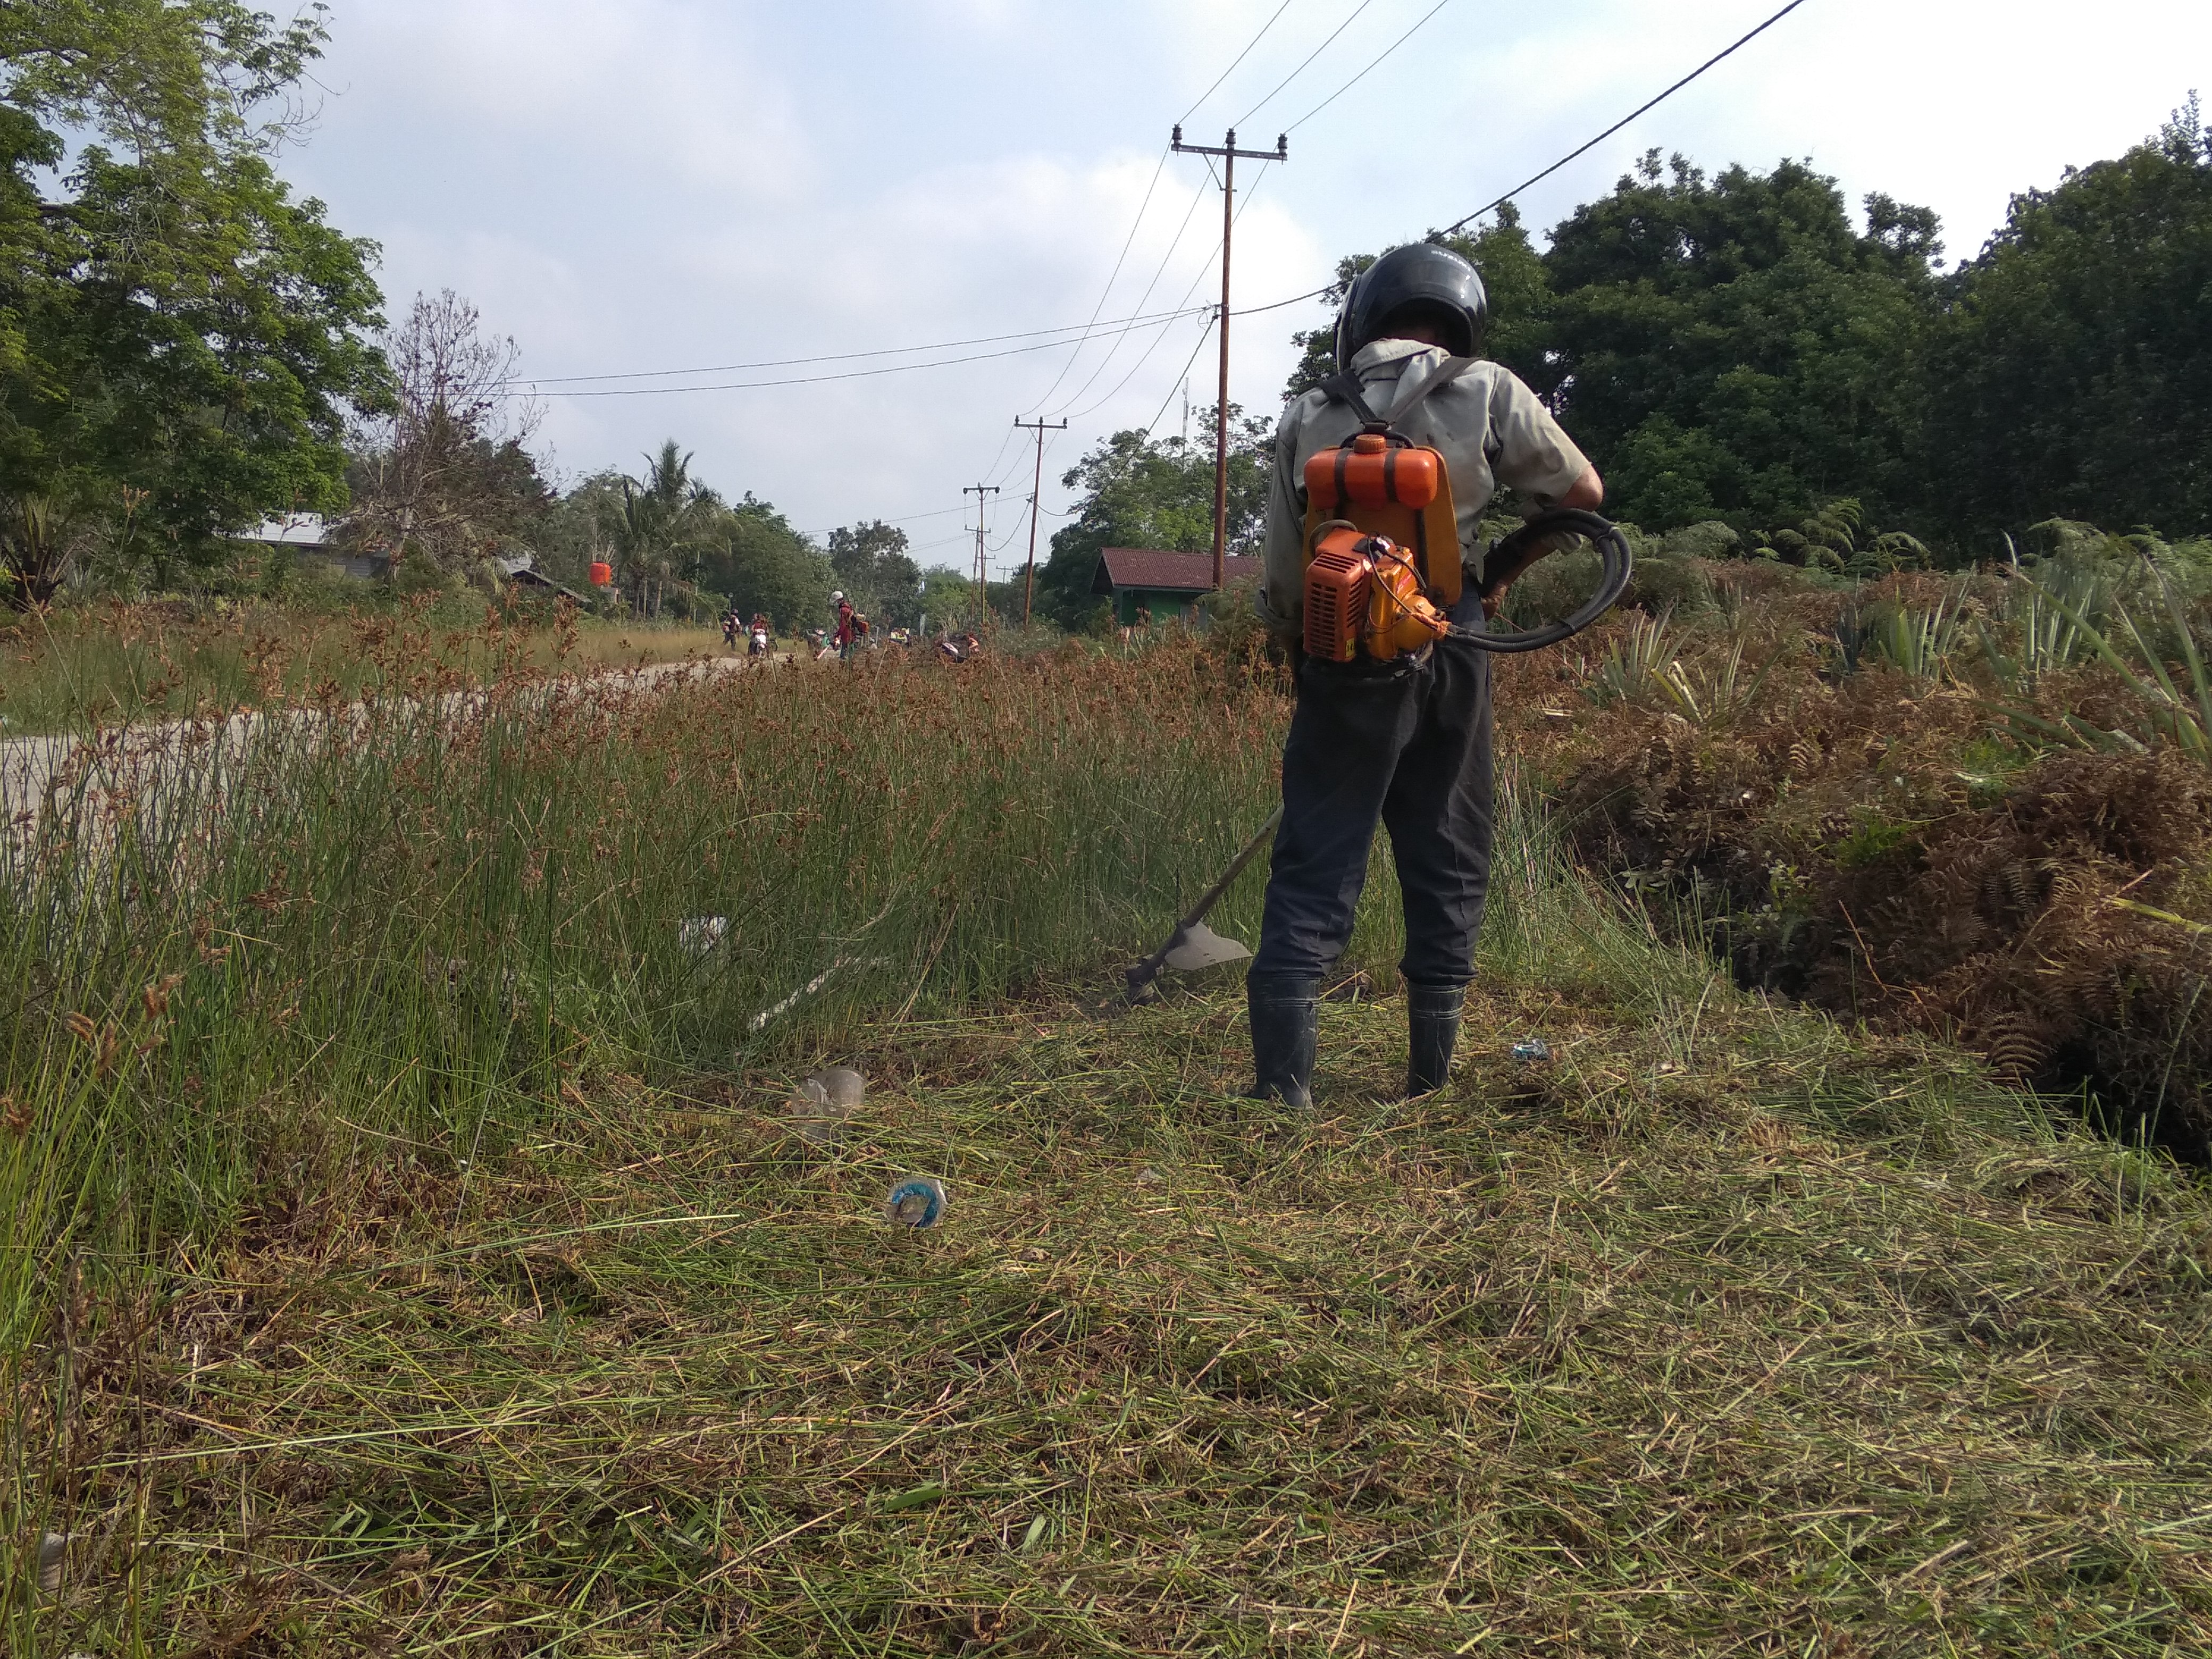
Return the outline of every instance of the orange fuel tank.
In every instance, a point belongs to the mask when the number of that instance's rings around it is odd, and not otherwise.
[[[1395,547],[1408,550],[1430,599],[1447,610],[1459,600],[1462,582],[1462,552],[1448,468],[1440,452],[1372,432],[1363,432],[1340,447],[1316,452],[1305,463],[1302,474],[1308,497],[1306,527],[1310,553],[1317,544],[1324,526],[1346,520],[1364,533],[1388,538]]]

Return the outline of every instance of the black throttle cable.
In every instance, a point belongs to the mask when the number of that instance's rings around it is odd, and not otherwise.
[[[1556,507],[1539,514],[1490,548],[1484,560],[1483,576],[1475,591],[1487,602],[1546,555],[1559,550],[1543,545],[1544,539],[1565,532],[1590,542],[1599,550],[1601,579],[1594,595],[1565,618],[1530,629],[1493,632],[1454,626],[1449,635],[1486,653],[1517,653],[1546,648],[1561,642],[1589,627],[1620,600],[1632,574],[1632,552],[1626,535],[1614,524],[1592,511]]]

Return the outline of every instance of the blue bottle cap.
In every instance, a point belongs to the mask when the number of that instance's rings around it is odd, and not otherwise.
[[[915,1177],[904,1180],[891,1190],[885,1206],[886,1218],[894,1225],[921,1231],[938,1224],[948,1200],[944,1184],[935,1178]]]

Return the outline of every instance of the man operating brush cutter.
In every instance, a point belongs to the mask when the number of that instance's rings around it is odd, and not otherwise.
[[[1603,500],[1601,477],[1534,392],[1509,371],[1479,356],[1488,303],[1476,270],[1449,249],[1421,243],[1389,252],[1354,281],[1338,319],[1335,376],[1285,408],[1277,437],[1259,607],[1264,621],[1293,646],[1298,697],[1283,758],[1282,804],[1260,945],[1247,983],[1258,1097],[1310,1105],[1320,985],[1348,941],[1378,819],[1390,836],[1404,902],[1410,1034],[1407,1094],[1432,1091],[1448,1077],[1485,902],[1493,830],[1491,683],[1486,653],[1553,644],[1592,621],[1617,599],[1627,579],[1627,544],[1592,510]],[[1595,598],[1565,621],[1521,635],[1489,630],[1512,579],[1538,556],[1586,535],[1599,544],[1607,577]],[[1485,507],[1504,484],[1545,509],[1491,551],[1480,573],[1462,571]]]

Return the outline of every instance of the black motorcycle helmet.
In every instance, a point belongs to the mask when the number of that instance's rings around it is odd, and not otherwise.
[[[1448,349],[1455,356],[1473,356],[1480,348],[1487,314],[1487,295],[1479,274],[1468,261],[1444,246],[1425,242],[1406,245],[1387,252],[1353,281],[1340,313],[1335,339],[1335,362],[1340,371],[1348,370],[1354,355],[1375,340],[1391,337],[1389,325],[1407,312],[1428,314],[1455,335]]]

